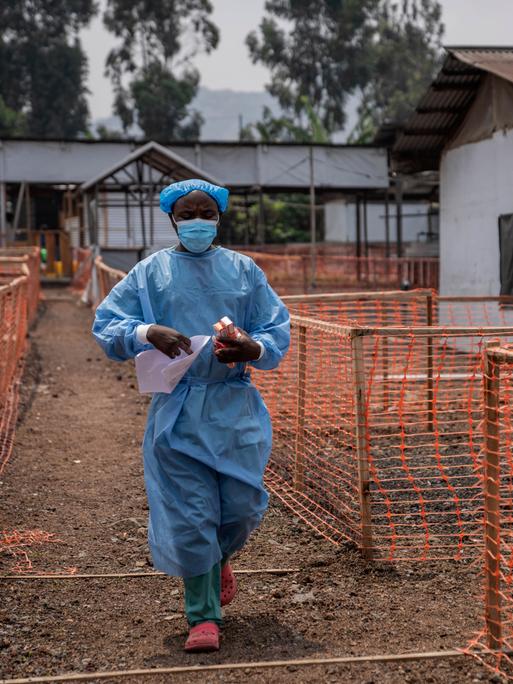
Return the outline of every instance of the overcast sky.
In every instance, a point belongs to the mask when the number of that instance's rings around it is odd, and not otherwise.
[[[246,34],[257,27],[262,16],[265,0],[212,0],[214,7],[213,19],[221,30],[221,40],[218,49],[208,56],[201,56],[196,59],[196,65],[201,72],[201,85],[214,89],[229,89],[247,91],[263,90],[268,74],[266,69],[251,63],[244,41]],[[446,28],[445,45],[506,45],[513,44],[511,29],[513,25],[513,0],[441,0]],[[111,115],[112,97],[110,82],[103,75],[105,58],[114,41],[110,34],[103,28],[101,18],[97,17],[82,34],[83,46],[89,57],[89,75],[88,86],[91,93],[89,98],[90,108],[93,119]]]

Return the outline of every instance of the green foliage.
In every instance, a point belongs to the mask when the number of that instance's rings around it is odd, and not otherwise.
[[[240,140],[267,142],[279,142],[326,143],[330,142],[329,133],[307,99],[303,96],[302,101],[307,121],[304,127],[298,124],[289,116],[274,117],[269,107],[264,107],[262,121],[248,125],[241,130]]]
[[[98,125],[95,132],[96,136],[94,137],[104,140],[120,140],[124,138],[123,134],[119,131],[113,130],[104,125]]]
[[[184,73],[182,79],[176,79],[168,69],[158,62],[152,62],[146,67],[140,70],[137,76],[130,84],[128,97],[126,92],[118,93],[117,107],[125,128],[133,123],[135,111],[137,122],[148,138],[159,140],[177,140],[198,139],[203,120],[200,114],[196,112],[189,113],[188,106],[196,93],[198,82],[198,75],[193,71]]]
[[[262,140],[319,140],[312,125],[312,112],[328,135],[344,127],[346,102],[349,94],[361,94],[360,119],[351,141],[370,142],[384,120],[404,121],[420,98],[439,65],[442,38],[444,31],[441,15],[441,4],[437,0],[269,0],[265,4],[267,13],[256,32],[250,33],[246,40],[253,62],[259,62],[270,68],[271,78],[267,90],[277,98],[284,111],[284,116],[276,119],[264,114],[263,122],[244,134],[254,137],[257,133]]]
[[[109,53],[106,64],[106,70],[113,82],[116,93],[114,109],[126,130],[134,123],[138,123],[148,138],[164,139],[189,139],[198,137],[202,121],[198,113],[188,111],[188,106],[196,94],[199,81],[199,73],[190,66],[191,59],[201,51],[210,52],[217,46],[219,39],[218,29],[209,18],[212,11],[210,0],[108,0],[104,18],[105,26],[120,40],[120,44]],[[129,77],[128,85],[123,84]]]
[[[351,136],[351,140],[357,142],[371,142],[380,125],[386,121],[400,124],[406,121],[435,75],[441,64],[441,52],[444,29],[441,6],[438,0],[403,0],[401,6],[388,0],[381,3],[376,19],[376,38],[371,55],[372,77],[362,90],[362,96],[359,112],[360,118],[357,126]]]
[[[78,133],[87,131],[88,114],[85,81],[87,70],[86,60],[77,37],[78,31],[89,22],[96,10],[94,0],[4,0],[0,5],[0,93],[5,107],[16,114],[16,122],[4,112],[2,120],[11,134],[24,134],[42,137],[75,137]]]
[[[25,119],[23,115],[7,107],[1,95],[0,98],[0,136],[11,136],[22,135],[25,129]]]
[[[226,244],[242,245],[258,243],[258,223],[261,218],[265,226],[265,243],[307,242],[310,238],[309,215],[309,208],[307,199],[302,195],[292,194],[264,195],[263,199],[262,216],[260,216],[260,208],[257,196],[253,198],[246,208],[244,204],[244,198],[235,196],[231,197],[230,208],[223,217],[223,226],[222,241]]]
[[[271,80],[266,89],[277,99],[287,115],[303,129],[307,129],[307,113],[305,102],[310,104],[326,131],[331,132],[343,128],[346,118],[344,109],[348,95],[358,87],[363,87],[367,82],[369,73],[367,56],[374,33],[372,14],[377,8],[379,0],[268,0],[265,5],[268,16],[264,17],[257,32],[250,33],[246,40],[253,63],[259,62],[270,68]]]

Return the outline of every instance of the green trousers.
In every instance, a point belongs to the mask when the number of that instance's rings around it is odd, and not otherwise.
[[[185,596],[185,610],[188,622],[191,627],[207,621],[211,621],[221,625],[222,623],[222,615],[220,602],[221,586],[221,569],[228,560],[223,558],[223,562],[215,565],[208,573],[190,578],[184,578]]]

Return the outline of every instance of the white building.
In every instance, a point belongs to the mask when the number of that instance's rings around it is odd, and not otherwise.
[[[440,170],[440,293],[450,295],[486,295],[513,294],[513,48],[448,48],[448,55],[439,74],[417,107],[416,111],[396,141],[392,154],[392,166],[400,175]]]

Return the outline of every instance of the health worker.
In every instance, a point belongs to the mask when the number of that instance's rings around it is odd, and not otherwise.
[[[214,324],[227,315],[242,332],[238,339],[223,339],[223,349],[208,343],[171,394],[157,393],[152,396],[143,443],[144,473],[149,506],[148,538],[155,568],[170,575],[184,577],[185,609],[190,629],[185,646],[186,651],[218,651],[222,618],[221,607],[234,599],[236,582],[230,562],[231,555],[240,550],[261,521],[269,501],[262,479],[271,449],[272,431],[269,413],[248,372],[249,365],[260,370],[275,370],[289,348],[290,326],[288,310],[269,285],[262,270],[249,257],[213,244],[218,234],[219,221],[228,204],[228,190],[199,179],[170,184],[160,194],[160,208],[168,214],[179,239],[178,246],[161,250],[140,262],[117,284],[97,309],[92,333],[109,358],[122,362],[148,349],[158,349],[173,359],[183,351],[191,354],[191,336],[212,334]]]

